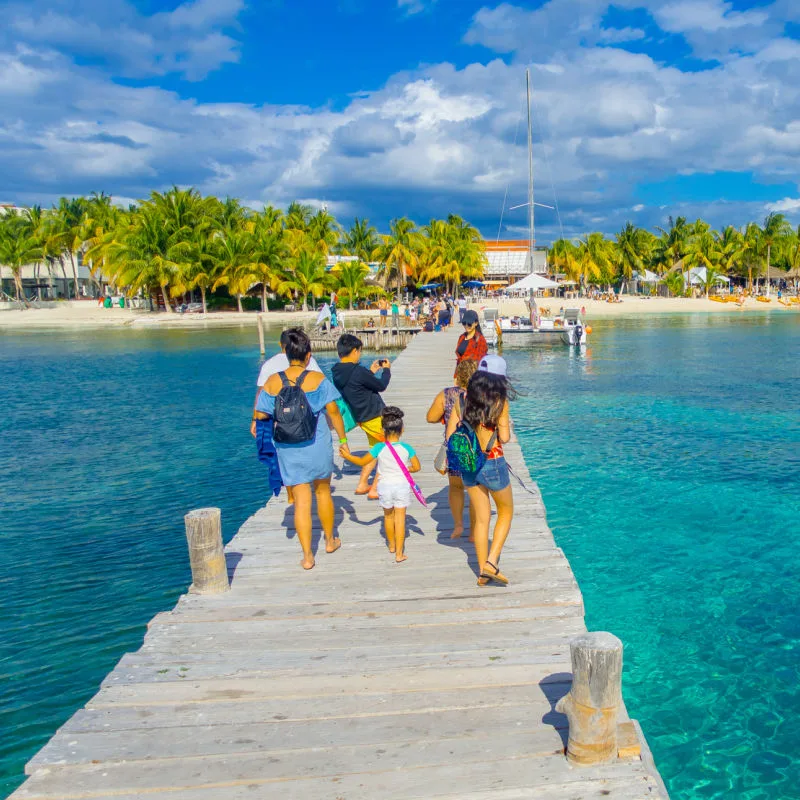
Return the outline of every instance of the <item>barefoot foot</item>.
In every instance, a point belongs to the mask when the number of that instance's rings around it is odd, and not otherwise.
[[[332,537],[330,540],[326,540],[326,546],[325,548],[327,553],[332,553],[339,549],[342,544],[340,538],[336,537]]]
[[[371,490],[367,496],[369,501],[370,500],[377,500],[380,498],[379,497],[376,491],[374,494]]]
[[[450,537],[452,539],[458,539],[462,537],[463,531],[463,525],[455,527]]]
[[[304,570],[311,570],[315,565],[315,561],[312,555],[308,557],[304,557],[301,561],[301,565]]]
[[[403,553],[396,555],[396,563],[401,563],[406,560],[407,560],[407,556]]]

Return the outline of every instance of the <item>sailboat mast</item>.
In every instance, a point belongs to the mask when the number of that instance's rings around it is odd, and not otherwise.
[[[529,249],[530,253],[531,273],[534,269],[535,229],[534,181],[532,127],[531,108],[531,93],[530,70],[526,68],[527,110],[528,157],[529,181],[528,190],[529,226]]]

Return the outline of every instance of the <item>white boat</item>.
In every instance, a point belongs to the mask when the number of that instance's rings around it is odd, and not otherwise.
[[[530,281],[530,295],[526,303],[529,313],[527,317],[497,316],[497,311],[484,310],[482,329],[489,345],[508,347],[528,347],[539,344],[565,344],[571,346],[585,346],[590,329],[581,318],[579,309],[565,309],[563,316],[549,317],[540,314],[533,295],[534,288],[551,287],[558,285],[544,277],[531,274],[516,284],[526,290]],[[530,71],[526,69],[528,126],[528,157],[529,179],[528,195],[529,227],[530,264],[532,269],[534,263],[535,211],[534,192],[531,111]]]
[[[541,344],[563,344],[571,346],[586,346],[588,333],[586,324],[581,320],[579,309],[565,309],[563,316],[549,317],[537,317],[535,326],[530,319],[523,317],[496,316],[496,311],[493,315],[490,310],[486,310],[482,322],[482,329],[489,345],[508,347],[528,347]]]

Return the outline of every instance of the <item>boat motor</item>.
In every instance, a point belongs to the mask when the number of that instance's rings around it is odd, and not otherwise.
[[[574,337],[574,343],[576,346],[580,346],[584,331],[582,326],[579,322],[573,327]]]

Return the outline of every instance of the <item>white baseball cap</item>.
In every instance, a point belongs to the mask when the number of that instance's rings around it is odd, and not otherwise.
[[[505,377],[507,374],[507,364],[504,358],[497,355],[489,354],[484,356],[479,363],[478,371],[481,371]]]

